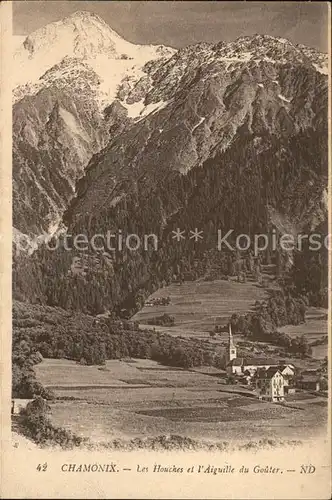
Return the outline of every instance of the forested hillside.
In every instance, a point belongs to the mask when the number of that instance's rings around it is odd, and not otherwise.
[[[106,311],[119,311],[124,308],[133,313],[141,306],[145,298],[160,286],[189,272],[195,277],[202,276],[216,263],[221,275],[234,275],[247,255],[247,251],[231,251],[224,245],[219,251],[217,247],[217,231],[224,235],[231,229],[235,230],[228,240],[232,246],[237,234],[246,233],[253,239],[255,233],[270,234],[273,228],[279,236],[290,230],[296,233],[315,231],[326,235],[326,209],[322,198],[326,183],[325,167],[327,159],[326,145],[320,133],[311,131],[288,138],[267,138],[259,140],[261,147],[257,147],[251,135],[244,132],[224,154],[218,154],[184,176],[173,171],[158,182],[151,183],[144,179],[138,180],[134,190],[128,185],[128,194],[114,206],[105,206],[72,221],[72,213],[69,209],[65,219],[71,235],[86,234],[89,239],[95,234],[121,229],[124,235],[134,233],[138,235],[154,233],[158,238],[158,249],[153,248],[152,241],[148,250],[141,248],[136,251],[129,250],[124,246],[121,250],[96,252],[90,248],[85,251],[60,249],[54,252],[42,247],[27,259],[24,253],[15,258],[13,281],[15,298],[96,314]],[[308,242],[301,251],[288,252],[268,249],[259,255],[259,262],[276,263],[279,277],[292,282],[293,293],[308,295],[314,305],[326,304],[327,270],[327,250],[324,246],[319,252],[308,250]],[[179,227],[187,232],[196,227],[203,232],[204,238],[196,243],[188,238],[178,243],[172,237],[172,231]],[[309,262],[316,262],[315,271],[302,272]],[[73,266],[74,259],[78,266]]]

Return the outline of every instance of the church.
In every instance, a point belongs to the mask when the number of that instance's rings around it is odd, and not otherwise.
[[[255,389],[259,399],[275,402],[283,401],[285,395],[289,389],[289,382],[294,376],[295,372],[295,368],[292,364],[284,365],[278,364],[275,360],[266,358],[249,358],[237,357],[237,351],[232,334],[231,325],[229,325],[229,332],[228,345],[226,353],[226,371],[229,376],[234,376],[245,377],[248,383],[254,383]]]
[[[266,358],[256,358],[258,357],[249,358],[237,357],[237,349],[234,342],[231,326],[229,323],[229,332],[228,345],[226,353],[226,370],[228,375],[237,375],[239,376],[247,374],[247,375],[252,376],[259,369],[263,368],[268,369],[272,367],[277,367],[277,364],[274,360]]]
[[[282,375],[293,376],[295,372],[295,369],[293,365],[281,365],[273,359],[256,357],[249,358],[237,357],[237,349],[235,345],[231,328],[231,324],[229,324],[229,332],[228,345],[226,353],[226,371],[229,376],[234,375],[241,376],[246,375],[251,378],[259,369],[264,369],[268,370],[271,368],[276,368],[280,371]]]

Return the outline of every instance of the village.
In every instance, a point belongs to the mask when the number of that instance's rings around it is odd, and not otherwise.
[[[299,373],[295,365],[291,363],[281,364],[270,358],[261,358],[255,357],[249,358],[237,357],[237,348],[234,341],[231,326],[229,324],[229,335],[225,362],[228,384],[240,383],[253,389],[256,393],[258,398],[265,401],[278,402],[284,401],[287,396],[295,393],[299,390],[305,390],[311,392],[319,392],[322,390],[321,385],[322,380],[316,369],[308,370],[304,370]]]
[[[230,385],[238,384],[244,386],[254,391],[260,400],[275,402],[280,402],[285,400],[288,396],[300,391],[306,391],[317,394],[326,391],[326,378],[322,377],[321,371],[314,368],[308,369],[299,369],[295,363],[287,362],[283,363],[273,358],[273,354],[268,357],[248,357],[238,356],[238,350],[235,343],[232,332],[231,322],[228,326],[216,326],[214,335],[228,330],[228,342],[223,361],[223,365],[226,373],[226,382]],[[164,297],[151,297],[145,302],[145,306],[165,306],[169,305],[171,301],[169,296]],[[157,325],[156,317],[150,322]],[[167,317],[167,313],[159,318]]]

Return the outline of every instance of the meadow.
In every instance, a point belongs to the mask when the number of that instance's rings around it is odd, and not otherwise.
[[[326,343],[319,345],[311,345],[318,340],[321,340],[327,337],[328,333],[328,323],[327,318],[328,310],[323,308],[309,307],[306,313],[306,321],[304,324],[296,325],[288,325],[278,329],[292,337],[304,335],[312,347],[312,354],[313,358],[320,360],[324,359],[328,353],[328,344],[326,338]]]
[[[35,367],[38,381],[55,392],[56,400],[51,403],[53,423],[71,430],[79,435],[89,437],[95,441],[105,441],[118,438],[128,439],[138,437],[177,434],[195,439],[245,442],[249,440],[285,438],[292,439],[315,436],[324,432],[327,416],[327,398],[301,391],[281,405],[259,401],[252,391],[239,385],[227,385],[225,372],[211,366],[189,369],[167,367],[151,360],[126,358],[121,360],[108,360],[104,366],[85,366],[73,361],[57,359],[45,359]],[[267,297],[267,291],[251,282],[240,283],[217,280],[212,282],[186,282],[181,285],[173,284],[157,291],[152,297],[171,297],[171,304],[164,306],[145,307],[132,318],[140,323],[142,329],[149,318],[166,313],[175,317],[175,326],[155,328],[173,335],[208,342],[210,348],[222,356],[228,336],[226,331],[213,337],[209,335],[216,325],[226,325],[233,312],[241,314],[253,309],[256,300],[262,300]],[[293,362],[302,368],[316,368],[318,361],[312,358],[298,359],[281,359],[276,348],[262,342],[250,342],[241,335],[235,335],[238,347],[255,355],[272,355],[281,362]],[[286,328],[294,336],[305,332],[310,338],[317,338],[317,329],[321,336],[326,330],[325,311],[312,308],[308,310],[306,324]]]
[[[171,304],[163,306],[143,307],[132,319],[138,321],[142,326],[146,325],[148,320],[156,316],[166,313],[175,318],[175,325],[171,327],[158,327],[158,330],[174,335],[186,337],[193,335],[198,338],[206,338],[208,333],[214,330],[216,325],[226,325],[232,313],[244,314],[252,309],[256,300],[262,300],[268,296],[267,291],[254,282],[240,283],[234,281],[216,280],[207,282],[201,281],[185,282],[181,284],[174,283],[155,292],[150,298],[165,297],[170,296]],[[218,337],[221,341],[227,339],[227,333]]]
[[[169,296],[171,300],[170,304],[163,306],[144,306],[132,319],[138,321],[142,329],[146,328],[148,320],[166,313],[175,318],[175,326],[155,326],[156,330],[171,335],[186,338],[199,339],[210,343],[212,348],[223,350],[228,339],[227,331],[219,333],[215,338],[210,336],[216,325],[226,326],[232,313],[244,314],[253,309],[255,302],[268,298],[268,291],[252,281],[245,283],[238,283],[234,281],[216,280],[211,282],[198,281],[192,282],[186,282],[181,285],[174,283],[155,292],[150,298],[165,297]],[[314,342],[327,336],[328,325],[327,320],[327,310],[322,308],[309,307],[306,313],[306,322],[299,325],[289,325],[279,328],[279,331],[286,333],[293,337],[305,335],[310,345]],[[263,342],[250,342],[246,341],[247,347],[242,348],[243,352],[261,356],[271,354],[278,355],[278,348]],[[312,346],[313,360],[299,360],[298,364],[302,367],[312,367],[327,356],[327,342],[320,345]],[[241,335],[234,335],[235,342],[239,345],[246,339]]]
[[[95,441],[104,441],[109,439],[176,434],[198,439],[210,440],[237,441],[244,442],[251,439],[272,438],[297,438],[301,432],[308,437],[316,435],[322,431],[327,415],[325,398],[303,394],[303,402],[300,393],[296,403],[288,403],[281,405],[259,401],[249,389],[243,387],[226,385],[223,372],[214,368],[189,370],[168,368],[150,360],[109,360],[104,367],[80,365],[68,360],[46,359],[36,367],[37,377],[45,386],[53,390],[57,399],[51,403],[53,424],[72,430],[79,435],[89,437]]]

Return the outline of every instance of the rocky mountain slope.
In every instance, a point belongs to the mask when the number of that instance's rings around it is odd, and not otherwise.
[[[92,155],[106,145],[108,134],[106,123],[97,106],[94,85],[98,85],[98,75],[82,61],[65,58],[56,66],[47,71],[39,81],[40,89],[35,95],[26,95],[15,104],[13,110],[13,180],[14,226],[26,234],[38,234],[43,230],[51,233],[57,229],[69,201],[74,195],[76,181],[82,174]]]
[[[327,79],[313,64],[311,59],[288,41],[265,36],[257,36],[252,38],[242,38],[231,44],[206,45],[202,44],[180,50],[167,61],[147,63],[144,69],[146,74],[137,82],[132,83],[129,78],[122,81],[118,91],[118,99],[107,109],[114,123],[112,130],[115,135],[98,157],[93,159],[79,185],[78,194],[71,208],[71,217],[81,216],[84,212],[95,215],[100,208],[104,209],[128,194],[128,184],[136,187],[140,182],[154,187],[176,171],[184,175],[193,169],[202,167],[206,161],[220,157],[240,138],[247,138],[259,157],[263,154],[271,140],[284,141],[306,131],[327,131]],[[120,125],[126,123],[125,129]]]
[[[119,83],[129,73],[134,80],[143,76],[142,67],[148,60],[169,57],[175,50],[161,46],[138,46],[125,41],[96,15],[86,12],[79,12],[58,22],[52,23],[26,37],[14,53],[14,80],[16,84],[14,91],[13,126],[14,227],[20,232],[35,236],[44,232],[52,234],[59,226],[63,212],[75,192],[75,184],[92,156],[106,145],[109,135],[109,124],[103,113],[104,108],[112,102]]]
[[[290,228],[295,233],[311,230],[326,221],[328,83],[326,73],[327,56],[307,47],[295,45],[284,39],[261,35],[242,37],[231,43],[199,44],[176,51],[167,48],[137,47],[120,40],[114,32],[95,16],[79,13],[71,18],[49,26],[28,37],[17,57],[31,68],[32,82],[15,90],[17,102],[14,107],[14,225],[22,232],[36,235],[43,230],[50,233],[64,223],[70,234],[94,234],[121,229],[124,233],[157,234],[160,242],[158,251],[97,251],[49,252],[41,248],[31,259],[29,265],[19,259],[14,273],[14,289],[21,300],[31,299],[95,313],[122,307],[135,308],[138,293],[146,293],[184,270],[192,270],[196,261],[206,265],[211,248],[215,249],[217,228],[225,233],[230,229],[251,235],[276,228],[281,234]],[[177,226],[187,231],[198,228],[204,232],[204,241],[196,244],[188,239],[176,246],[170,235]],[[64,33],[70,42],[66,57],[56,61],[61,42],[56,33]],[[220,266],[227,275],[236,256],[219,253]],[[34,75],[34,64],[40,68],[47,58],[52,66],[38,79]]]

